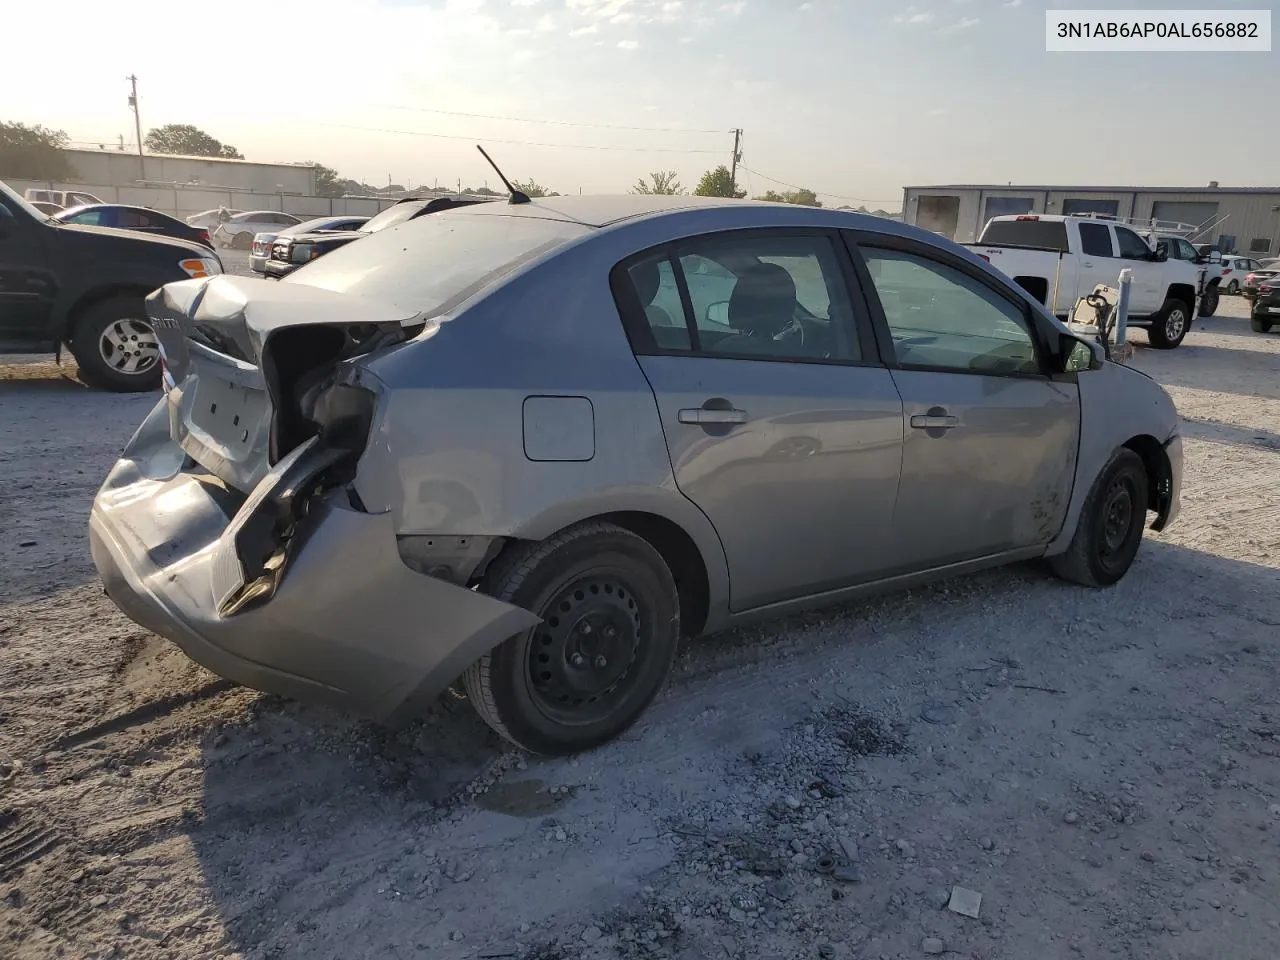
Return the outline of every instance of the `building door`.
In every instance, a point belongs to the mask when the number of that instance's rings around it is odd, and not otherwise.
[[[958,225],[960,198],[956,196],[919,196],[917,205],[916,225],[954,240]]]
[[[1114,217],[1118,215],[1119,201],[1114,199],[1107,200],[1093,199],[1065,198],[1062,204],[1062,214],[1068,216],[1080,216],[1092,213],[1105,215]]]

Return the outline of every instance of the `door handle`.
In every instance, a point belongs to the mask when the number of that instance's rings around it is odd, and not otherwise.
[[[910,417],[910,427],[920,429],[950,429],[959,425],[959,418],[951,415],[914,415]]]
[[[746,423],[748,419],[747,411],[734,408],[727,409],[699,407],[700,408],[686,408],[678,410],[678,419],[679,423],[704,425],[711,424],[735,424]]]
[[[1090,262],[1084,262],[1080,265],[1086,268],[1093,268],[1094,264]]]

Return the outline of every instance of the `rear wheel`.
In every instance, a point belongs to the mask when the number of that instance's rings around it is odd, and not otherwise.
[[[1127,447],[1117,450],[1095,481],[1083,506],[1071,544],[1065,553],[1049,558],[1050,567],[1059,577],[1078,584],[1098,587],[1109,586],[1119,581],[1129,569],[1140,547],[1145,524],[1149,490],[1147,473],[1141,457]]]
[[[1256,332],[1263,333],[1269,333],[1273,327],[1276,321],[1255,315],[1251,319],[1251,329]]]
[[[1190,313],[1186,304],[1180,299],[1168,298],[1159,313],[1152,318],[1149,330],[1149,340],[1152,346],[1159,349],[1174,349],[1183,341],[1190,327]]]
[[[143,297],[122,296],[104,300],[91,306],[80,316],[69,344],[78,365],[81,379],[91,387],[118,392],[135,392],[156,389],[160,383],[159,343],[146,312]]]
[[[1199,316],[1204,317],[1210,317],[1214,315],[1219,305],[1219,291],[1218,287],[1211,287],[1201,296]]]
[[[480,589],[497,598],[532,611],[543,619],[537,627],[511,638],[475,662],[463,677],[467,695],[482,718],[499,734],[527,751],[547,755],[569,755],[607,742],[629,727],[644,711],[664,682],[675,654],[679,635],[679,599],[674,580],[660,554],[645,540],[612,524],[588,521],[538,543],[521,545],[498,559],[484,577]]]
[[[252,247],[253,234],[246,232],[240,232],[235,235],[231,245],[233,249],[242,250],[250,250]]]

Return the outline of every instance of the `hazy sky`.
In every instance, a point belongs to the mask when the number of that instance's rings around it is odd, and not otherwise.
[[[380,183],[496,183],[472,145],[483,142],[509,175],[565,192],[621,192],[652,169],[675,169],[690,188],[704,169],[729,160],[734,126],[744,128],[742,184],[756,194],[783,182],[895,210],[907,183],[985,182],[1270,185],[1280,181],[1280,126],[1248,123],[1245,105],[1273,100],[1280,85],[1280,54],[1049,54],[1044,51],[1044,0],[918,0],[910,6],[875,0],[538,0],[222,0],[193,8],[167,0],[91,5],[75,0],[8,4],[4,16],[6,55],[0,58],[0,119],[44,123],[88,143],[134,140],[125,76],[137,73],[144,129],[169,122],[193,123],[257,161],[322,161],[348,176]],[[1125,8],[1268,7],[1274,0],[1230,3],[1127,0]],[[51,41],[50,24],[69,28],[70,45]],[[1105,0],[1077,5],[1114,8]]]

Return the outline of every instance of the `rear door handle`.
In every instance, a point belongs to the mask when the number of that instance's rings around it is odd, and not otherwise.
[[[1093,268],[1094,264],[1090,262],[1084,262],[1080,265],[1086,268]]]
[[[949,429],[959,425],[959,418],[951,415],[913,415],[910,419],[910,427],[920,429]]]
[[[744,410],[733,408],[724,409],[699,407],[700,408],[686,408],[678,410],[678,422],[686,424],[737,424],[746,423],[748,419],[748,413]]]

